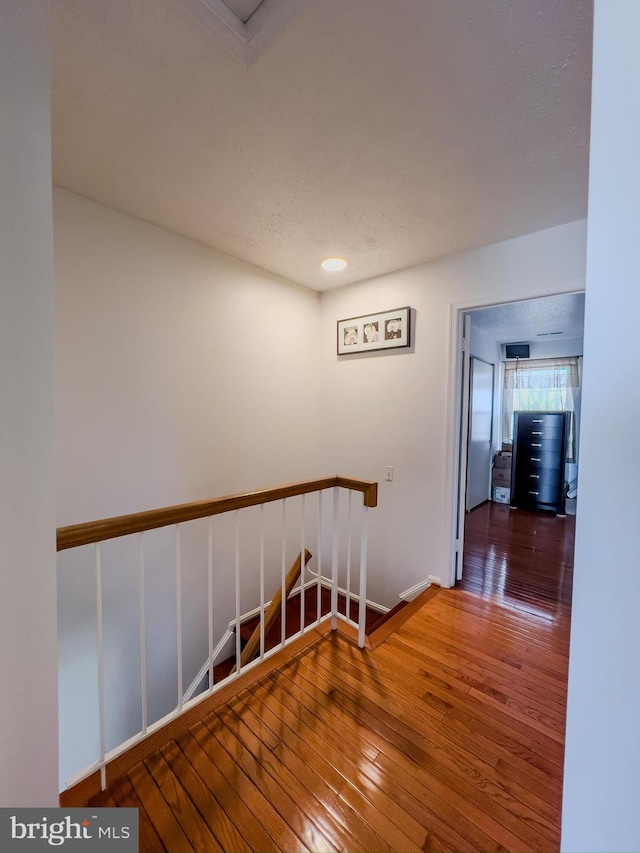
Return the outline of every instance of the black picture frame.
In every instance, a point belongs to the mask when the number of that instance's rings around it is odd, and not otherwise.
[[[411,307],[403,307],[345,319],[337,320],[337,352],[339,356],[365,352],[389,349],[405,348],[411,346]]]

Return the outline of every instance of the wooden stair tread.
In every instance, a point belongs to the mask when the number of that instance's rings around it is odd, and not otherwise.
[[[288,598],[286,609],[286,636],[288,637],[300,630],[300,594],[298,590]],[[315,586],[305,590],[305,625],[311,624],[317,618],[317,590]],[[259,617],[255,616],[240,625],[240,638],[247,641],[259,624]],[[367,607],[366,616],[366,624],[368,632],[382,618],[386,617],[390,614],[381,614],[371,608]],[[324,616],[330,612],[330,590],[324,587],[321,592],[321,612]],[[281,629],[281,623],[279,618],[276,623],[267,634],[267,638],[276,637],[275,644],[280,641]],[[358,621],[358,603],[352,601],[350,618],[354,621]],[[343,594],[338,595],[338,610],[345,614],[346,601]]]
[[[431,585],[411,602],[401,601],[386,613],[382,614],[367,607],[366,624],[367,646],[374,648],[390,636],[425,603],[434,597],[440,588],[436,585]],[[299,591],[288,598],[286,612],[286,636],[288,637],[300,630],[300,595]],[[305,592],[305,625],[309,625],[317,618],[317,592],[314,587]],[[279,643],[281,638],[281,623],[279,619],[265,637],[265,649],[269,650]],[[242,641],[247,641],[259,625],[259,617],[254,617],[241,625],[240,633]],[[329,613],[330,605],[330,591],[323,587],[321,607],[323,614]],[[358,604],[351,602],[351,617],[354,622],[358,620]],[[339,598],[339,609],[345,612],[345,596],[341,594]]]
[[[380,615],[371,625],[367,627],[366,633],[369,635],[380,628],[384,624],[405,608],[408,602],[404,601],[400,601],[386,613]]]
[[[431,586],[411,602],[401,601],[386,613],[382,614],[367,607],[366,618],[367,647],[374,648],[390,636],[425,603],[437,594],[439,586]],[[289,638],[300,630],[300,595],[299,591],[288,597],[286,609],[286,637]],[[313,587],[305,591],[305,626],[309,626],[315,621],[317,614],[317,589]],[[214,678],[216,683],[227,677],[235,666],[235,654],[214,666]],[[281,641],[281,622],[279,618],[265,636],[265,651],[273,648]],[[260,623],[257,616],[241,624],[240,630],[241,642],[246,643]],[[323,615],[330,611],[330,590],[324,587],[321,591],[321,611]],[[358,616],[358,604],[351,601],[351,619],[357,621]],[[339,608],[344,614],[346,604],[345,595],[339,594]]]
[[[300,553],[291,566],[281,586],[277,588],[268,606],[263,611],[260,623],[264,632],[268,632],[280,622],[282,626],[281,633],[286,639],[286,619],[287,601],[301,575],[304,576],[304,570],[312,555],[307,548]],[[262,638],[260,629],[256,627],[242,649],[238,666],[248,664],[259,655],[262,644]],[[305,622],[305,615],[301,613],[299,626],[303,629]],[[301,607],[305,604],[301,596]],[[303,581],[300,586],[304,586]]]
[[[286,637],[290,638],[300,630],[300,594],[298,590],[288,598],[285,611],[286,617]],[[317,619],[317,587],[311,587],[305,591],[305,626],[310,626]],[[216,664],[214,668],[214,682],[217,683],[229,676],[235,664],[235,651],[232,656]],[[265,637],[265,651],[270,650],[280,643],[281,637],[281,622],[279,618]],[[241,643],[246,643],[259,623],[259,617],[254,617],[241,625],[240,629]],[[331,594],[329,589],[323,587],[321,591],[321,612],[323,616],[330,612],[331,600]],[[366,616],[366,623],[367,631],[379,621],[381,614],[367,607]],[[351,619],[356,622],[358,618],[358,603],[351,601]],[[338,595],[338,610],[344,613],[346,608],[346,600],[343,594]],[[384,618],[389,614],[382,614]]]
[[[367,647],[373,650],[383,642],[403,625],[429,601],[436,596],[440,589],[438,585],[431,585],[410,602],[402,601],[373,625],[371,632],[367,632]]]

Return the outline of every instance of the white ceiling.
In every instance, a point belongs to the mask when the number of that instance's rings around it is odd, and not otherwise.
[[[215,36],[216,40],[234,55],[248,65],[256,61],[287,26],[292,18],[307,4],[308,0],[174,0]]]
[[[257,60],[249,65],[175,0],[53,0],[53,165],[56,184],[209,245],[319,291],[586,216],[592,10],[590,0],[307,0]],[[346,271],[331,275],[319,269],[319,260],[335,253],[350,259]]]
[[[477,310],[471,312],[472,327],[480,330],[497,343],[506,343],[510,342],[549,343],[557,339],[582,337],[584,326],[584,293],[575,293],[552,296],[504,304]]]
[[[243,23],[246,23],[262,3],[262,0],[221,0]]]

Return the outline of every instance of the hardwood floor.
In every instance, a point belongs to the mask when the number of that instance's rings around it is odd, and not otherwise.
[[[463,577],[460,587],[499,602],[505,606],[535,615],[546,614],[549,618],[554,614],[566,612],[571,602],[575,529],[575,516],[557,517],[552,513],[512,510],[506,505],[487,502],[466,515],[465,530]]]
[[[322,851],[558,850],[566,690],[573,519],[555,519],[491,505],[469,514],[467,521],[468,556],[462,585],[436,595],[373,651],[361,651],[337,633],[317,641],[275,673],[252,685],[142,763],[93,800],[93,805],[132,805],[140,807],[141,851]]]

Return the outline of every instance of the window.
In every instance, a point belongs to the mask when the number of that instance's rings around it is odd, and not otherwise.
[[[560,411],[571,412],[567,458],[567,462],[575,461],[575,403],[579,385],[578,359],[573,357],[554,359],[538,359],[505,363],[503,403],[502,412],[502,442],[513,442],[513,412],[518,411]]]

